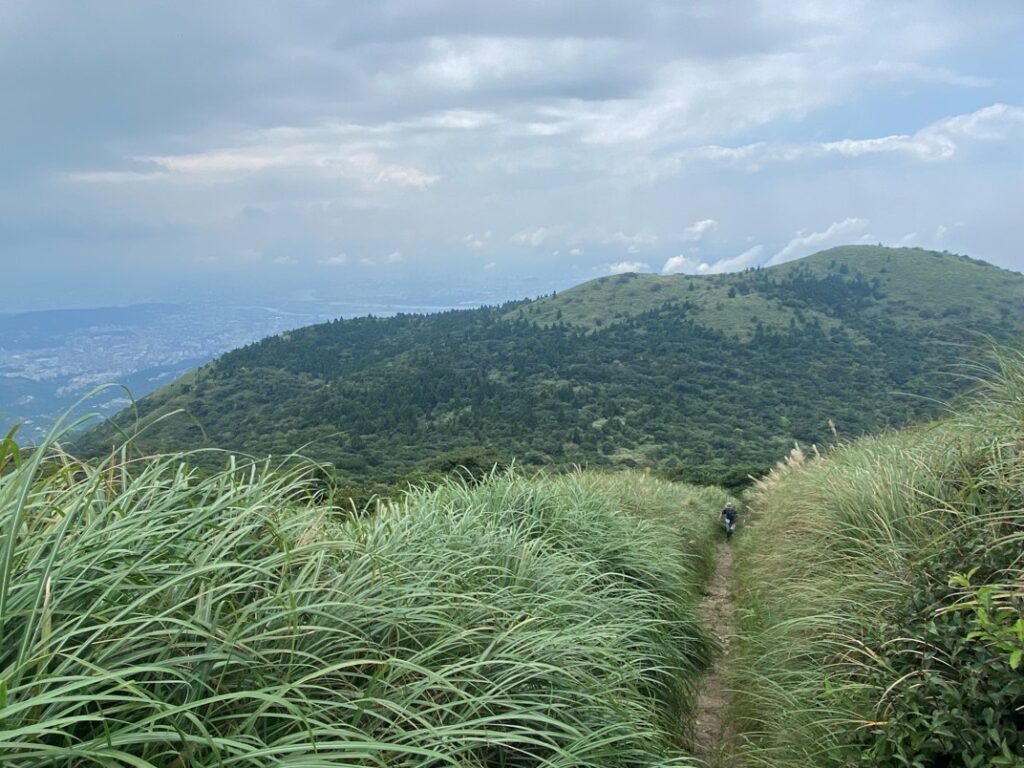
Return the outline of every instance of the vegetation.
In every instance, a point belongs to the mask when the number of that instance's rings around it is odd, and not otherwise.
[[[736,487],[765,470],[796,441],[822,444],[832,440],[832,424],[846,438],[932,416],[956,388],[955,379],[935,374],[950,369],[981,331],[1000,339],[1014,338],[1024,326],[1024,277],[950,254],[866,247],[831,250],[796,263],[732,275],[667,277],[624,275],[588,283],[555,297],[501,307],[419,316],[346,320],[302,329],[237,350],[147,398],[116,421],[123,431],[144,427],[136,442],[144,451],[161,452],[210,445],[255,456],[287,455],[298,449],[330,465],[329,472],[355,496],[366,496],[365,484],[434,477],[452,466],[507,464],[652,468],[671,478]],[[83,451],[100,456],[123,438],[109,427],[91,434],[80,444]]]
[[[895,325],[917,329],[968,322],[976,326],[997,327],[1020,319],[1020,303],[1024,298],[1024,282],[1016,275],[969,257],[914,248],[893,248],[878,246],[842,246],[775,267],[713,276],[624,275],[595,280],[508,312],[508,317],[529,317],[542,324],[567,323],[592,330],[657,308],[667,301],[689,302],[692,316],[699,325],[750,340],[758,325],[778,332],[815,323],[827,328],[839,328],[851,310],[884,318]]]
[[[725,493],[671,484],[638,473],[601,477],[584,474],[529,480],[514,473],[494,474],[474,487],[453,481],[380,506],[371,514],[347,514],[318,502],[320,487],[300,468],[285,473],[246,463],[203,477],[189,468],[189,455],[168,455],[135,464],[121,456],[101,464],[78,463],[50,445],[24,457],[8,439],[0,456],[0,752],[5,768],[97,765],[172,768],[188,766],[655,766],[688,764],[679,723],[710,650],[692,608],[709,565],[714,514]]]
[[[739,591],[745,622],[733,686],[739,691],[735,712],[745,731],[744,759],[753,766],[853,766],[935,768],[942,766],[1024,766],[1024,460],[1024,353],[1000,352],[992,369],[979,371],[982,381],[971,405],[937,425],[865,439],[808,461],[799,451],[756,486],[748,502],[758,518],[740,547]]]

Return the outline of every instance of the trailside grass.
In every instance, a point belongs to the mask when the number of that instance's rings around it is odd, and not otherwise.
[[[360,516],[324,506],[305,474],[239,464],[207,477],[190,471],[187,456],[164,456],[141,463],[80,464],[49,447],[14,462],[10,442],[0,462],[0,760],[5,768],[69,766],[598,766],[689,765],[682,723],[711,650],[692,609],[709,567],[715,515],[724,493],[664,482],[639,474],[607,476],[585,474],[529,479],[512,474],[494,475],[475,487],[453,482],[411,492],[405,499]]]
[[[797,452],[760,483],[747,500],[755,522],[738,542],[738,593],[743,621],[731,686],[737,691],[732,713],[741,733],[737,764],[778,768],[846,766],[1024,766],[1024,354],[1001,350],[989,370],[974,369],[980,383],[972,399],[939,424],[861,440],[809,461]]]

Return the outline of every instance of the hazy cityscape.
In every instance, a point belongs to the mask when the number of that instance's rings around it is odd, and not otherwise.
[[[77,412],[110,415],[166,383],[225,352],[273,334],[339,317],[435,311],[501,301],[513,297],[495,290],[475,292],[453,291],[443,295],[427,289],[414,296],[404,291],[374,290],[369,285],[362,300],[327,300],[311,289],[275,304],[177,303],[151,303],[117,307],[42,310],[32,312],[0,314],[0,429],[5,433],[18,424],[20,440],[34,442],[45,435],[57,418],[85,396],[92,394]]]

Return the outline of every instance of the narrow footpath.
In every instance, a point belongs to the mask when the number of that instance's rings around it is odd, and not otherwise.
[[[724,542],[719,545],[716,556],[716,569],[709,583],[707,594],[700,604],[699,610],[702,620],[719,646],[720,652],[703,679],[697,701],[694,734],[694,748],[696,756],[705,761],[713,768],[728,768],[726,748],[730,740],[726,712],[730,698],[725,682],[725,675],[729,661],[731,645],[736,631],[735,605],[730,589],[732,582],[734,554],[731,547]]]

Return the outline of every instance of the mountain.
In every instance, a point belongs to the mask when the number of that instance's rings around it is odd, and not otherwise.
[[[794,442],[821,443],[930,417],[963,383],[950,370],[982,342],[982,334],[1004,341],[1018,339],[1024,326],[1024,277],[966,257],[914,249],[855,246],[832,249],[792,263],[733,274],[698,276],[619,275],[596,280],[539,300],[437,314],[339,320],[277,335],[229,353],[151,395],[115,420],[122,430],[145,426],[136,443],[143,451],[210,446],[259,455],[299,452],[333,465],[341,480],[393,482],[416,474],[511,460],[531,464],[650,467],[689,480],[734,483],[773,464]],[[97,453],[118,440],[110,426],[93,431],[78,448]]]

